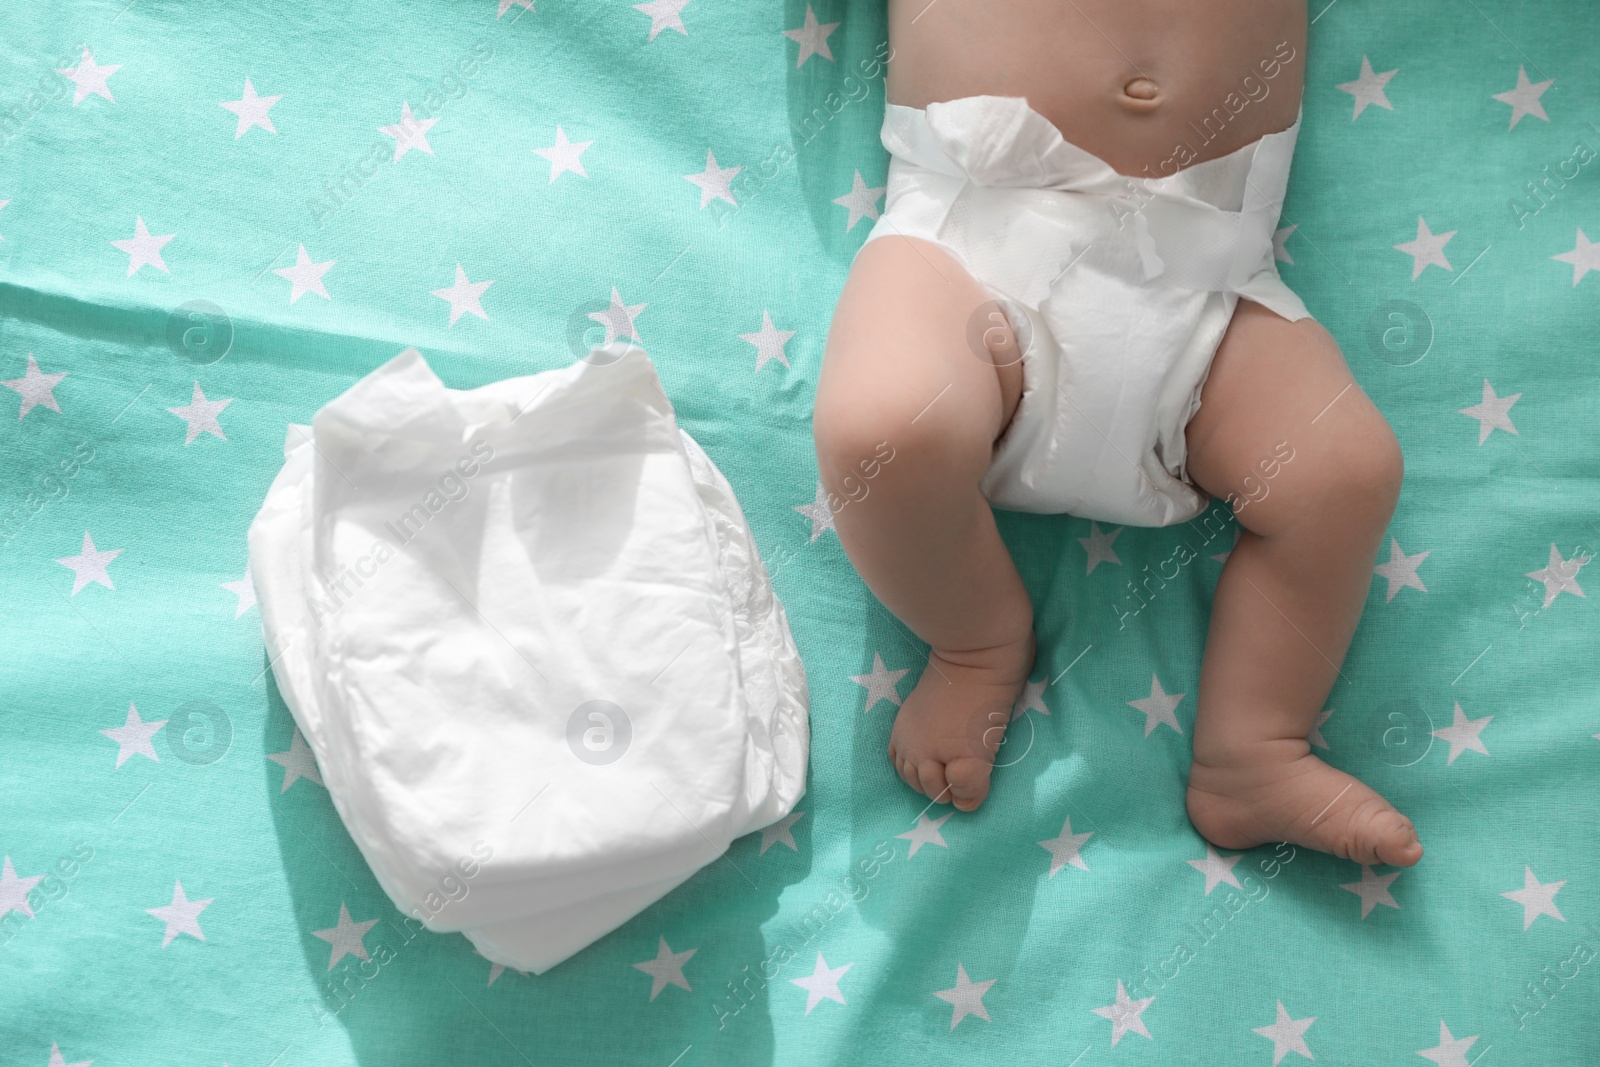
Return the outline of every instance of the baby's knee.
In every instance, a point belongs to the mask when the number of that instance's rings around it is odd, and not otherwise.
[[[1367,414],[1343,433],[1336,460],[1330,467],[1330,495],[1345,502],[1358,501],[1368,503],[1386,518],[1392,514],[1400,495],[1404,472],[1403,454],[1395,434],[1380,412],[1369,404]]]
[[[847,471],[856,467],[867,455],[878,455],[885,440],[883,423],[861,404],[820,390],[813,411],[813,438],[820,469],[826,479],[830,473]]]
[[[1275,508],[1257,508],[1252,528],[1265,535],[1288,529],[1307,530],[1386,528],[1396,508],[1404,472],[1403,455],[1392,430],[1377,409],[1368,403],[1360,418],[1347,417],[1338,424],[1337,437],[1310,450],[1309,467],[1282,493],[1273,493]]]
[[[1283,456],[1275,452],[1270,468],[1264,467],[1243,479],[1246,494],[1233,500],[1240,522],[1263,537],[1293,531],[1386,527],[1396,509],[1404,473],[1403,455],[1393,431],[1376,407],[1358,393],[1361,403],[1351,405],[1358,413],[1346,412],[1341,420],[1319,428],[1318,440],[1302,439],[1296,448],[1285,447]]]
[[[818,397],[813,417],[813,437],[824,482],[835,481],[840,489],[847,490],[846,479],[916,482],[931,478],[976,482],[987,468],[992,455],[992,444],[961,411],[961,399],[936,393],[928,399],[906,395],[895,397]]]

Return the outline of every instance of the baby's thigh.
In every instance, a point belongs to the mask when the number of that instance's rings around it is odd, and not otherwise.
[[[977,478],[987,469],[993,445],[1015,409],[1022,387],[1021,365],[1008,327],[982,285],[952,256],[934,244],[914,238],[892,236],[875,239],[862,248],[849,273],[832,320],[813,416],[819,461],[851,463],[851,456],[880,442],[954,464],[949,473]]]
[[[1321,521],[1333,514],[1348,518],[1367,513],[1386,522],[1398,494],[1404,464],[1390,425],[1354,379],[1333,337],[1318,323],[1309,318],[1292,323],[1251,301],[1241,301],[1215,358],[1201,395],[1201,407],[1186,431],[1189,477],[1207,493],[1230,502],[1241,525],[1263,535]]]

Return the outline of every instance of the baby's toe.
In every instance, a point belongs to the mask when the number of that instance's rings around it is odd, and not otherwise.
[[[1359,805],[1351,814],[1347,830],[1349,858],[1359,863],[1373,865],[1411,866],[1420,858],[1421,849],[1414,830],[1408,820],[1375,793]]]
[[[902,781],[914,790],[920,790],[920,786],[911,763],[903,757],[895,756],[892,760],[892,764]]]
[[[989,791],[993,764],[988,761],[970,757],[963,757],[950,761],[944,768],[945,777],[950,789],[950,795],[956,808],[963,811],[972,811],[982,803]]]
[[[1395,811],[1390,819],[1382,821],[1381,825],[1375,828],[1374,846],[1379,860],[1386,865],[1404,867],[1415,865],[1422,857],[1423,849],[1413,826],[1410,820]]]
[[[917,771],[921,784],[921,791],[936,803],[950,803],[949,785],[946,775],[946,766],[936,761],[926,760],[917,765]]]

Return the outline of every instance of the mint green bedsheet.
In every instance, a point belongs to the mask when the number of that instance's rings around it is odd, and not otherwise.
[[[294,1065],[1196,1063],[1591,1065],[1600,1061],[1597,608],[1583,564],[1600,541],[1599,267],[1600,11],[1587,2],[1315,0],[1302,134],[1285,214],[1282,273],[1331,332],[1406,448],[1407,481],[1362,623],[1319,732],[1323,755],[1387,793],[1419,826],[1427,858],[1403,873],[1272,846],[1209,859],[1181,804],[1206,613],[1231,520],[1115,532],[1072,517],[1001,516],[1038,608],[1041,688],[1013,728],[990,801],[974,815],[926,812],[884,758],[894,705],[913,685],[926,651],[867,594],[819,509],[808,421],[832,304],[882,199],[883,5],[858,2],[785,3],[458,0],[204,5],[171,0],[15,1],[0,11],[0,613],[0,1064]],[[272,683],[246,578],[245,530],[280,464],[284,430],[409,345],[456,388],[567,365],[617,293],[681,416],[739,493],[809,669],[814,740],[810,787],[794,820],[748,838],[650,910],[543,978],[497,971],[459,936],[420,932],[387,902],[342,827]],[[1157,572],[1168,579],[1138,612],[1128,583]]]

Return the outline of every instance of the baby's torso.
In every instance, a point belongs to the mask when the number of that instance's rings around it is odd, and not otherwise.
[[[1198,162],[1223,156],[1293,123],[1299,108],[1305,63],[1306,7],[1302,0],[934,0],[889,0],[890,58],[887,77],[887,100],[910,107],[980,95],[1023,97],[1071,142],[1127,175],[1161,177]]]

